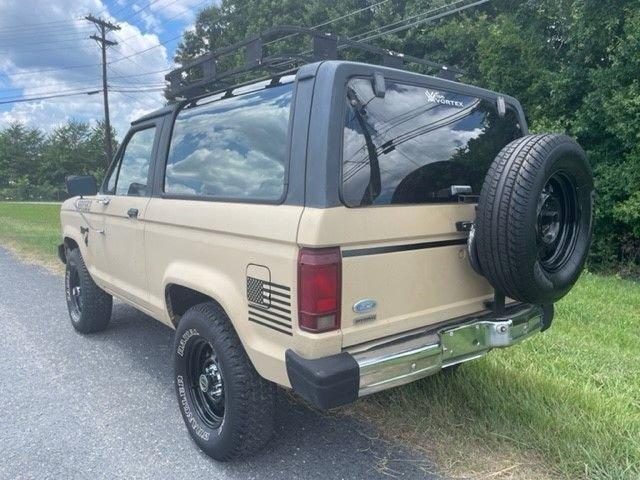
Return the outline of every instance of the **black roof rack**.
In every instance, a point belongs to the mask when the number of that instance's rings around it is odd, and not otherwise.
[[[307,28],[288,26],[279,26],[226,47],[220,48],[200,56],[167,74],[165,78],[169,83],[164,94],[169,100],[186,99],[209,92],[232,87],[236,80],[253,71],[260,70],[268,72],[271,76],[289,73],[302,64],[318,61],[338,59],[338,51],[346,49],[358,50],[380,56],[383,65],[395,68],[403,68],[405,64],[415,64],[437,69],[444,78],[452,79],[463,73],[461,70],[417,57],[389,50],[348,38]],[[265,51],[265,47],[275,42],[287,39],[295,35],[304,35],[312,38],[312,50],[299,53],[281,53],[269,55]],[[244,62],[242,66],[219,70],[222,58],[235,54],[240,54],[244,49]]]

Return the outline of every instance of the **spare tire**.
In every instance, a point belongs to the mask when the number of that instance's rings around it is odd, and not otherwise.
[[[594,190],[592,171],[584,152],[576,142],[567,136],[558,134],[543,134],[523,136],[504,147],[493,162],[484,181],[479,201],[475,229],[475,241],[480,269],[495,289],[516,300],[534,304],[547,304],[555,302],[567,293],[577,280],[584,265],[591,240]]]

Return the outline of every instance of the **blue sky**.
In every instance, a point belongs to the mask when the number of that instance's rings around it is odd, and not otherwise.
[[[125,134],[130,122],[137,117],[162,105],[163,97],[160,91],[139,92],[134,90],[159,89],[164,82],[164,75],[173,65],[173,54],[183,31],[193,26],[195,13],[218,0],[54,0],[0,0],[0,102],[21,98],[31,98],[60,93],[80,93],[79,95],[29,102],[0,104],[0,128],[16,120],[48,131],[72,118],[93,123],[103,117],[102,94],[87,95],[83,92],[101,89],[100,50],[98,44],[88,37],[96,32],[95,27],[82,18],[89,13],[100,16],[121,26],[121,30],[109,34],[109,38],[119,43],[108,52],[110,95],[110,102],[112,122],[120,139]]]

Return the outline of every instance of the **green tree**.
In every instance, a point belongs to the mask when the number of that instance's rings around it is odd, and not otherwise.
[[[71,174],[96,174],[101,175],[104,170],[104,149],[102,129],[98,126],[93,128],[87,123],[72,121],[56,128],[50,133],[44,146],[42,159],[39,170],[40,181],[51,186],[59,186],[64,184],[65,177]]]
[[[23,184],[33,184],[38,182],[36,171],[41,156],[44,139],[42,132],[34,128],[28,128],[20,123],[13,123],[0,132],[0,188],[16,184],[20,182]]]
[[[104,125],[100,123],[93,125],[72,120],[65,124],[56,128],[47,135],[36,128],[29,128],[19,123],[12,124],[0,131],[0,199],[31,200],[60,200],[66,197],[64,180],[69,174],[92,173],[100,182],[106,169],[106,156],[104,150]],[[114,151],[118,145],[114,139]]]

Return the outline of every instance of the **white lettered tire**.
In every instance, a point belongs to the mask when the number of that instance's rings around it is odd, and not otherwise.
[[[206,454],[219,461],[226,461],[249,455],[262,448],[272,435],[274,423],[276,386],[259,376],[249,359],[228,317],[219,306],[212,302],[195,305],[182,316],[177,328],[174,343],[174,365],[176,393],[180,410],[191,437]]]

